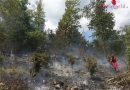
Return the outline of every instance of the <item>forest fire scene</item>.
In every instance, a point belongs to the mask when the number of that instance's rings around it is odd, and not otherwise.
[[[130,90],[130,15],[130,0],[65,0],[0,0],[0,90]]]

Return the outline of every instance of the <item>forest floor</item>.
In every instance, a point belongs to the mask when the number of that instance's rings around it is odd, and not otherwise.
[[[35,78],[31,78],[30,75],[29,71],[32,66],[32,64],[30,61],[30,57],[28,56],[17,57],[15,58],[13,57],[9,58],[3,62],[1,64],[1,70],[8,72],[16,71],[20,73],[21,74],[21,78],[27,82],[31,88],[31,90],[129,90],[128,86],[127,88],[116,87],[115,85],[109,85],[106,81],[112,78],[117,76],[120,73],[125,72],[126,68],[126,64],[123,59],[123,57],[119,57],[118,63],[119,65],[119,70],[118,74],[113,70],[112,66],[108,63],[106,59],[99,54],[97,54],[91,53],[96,57],[98,64],[96,73],[92,76],[90,76],[90,74],[86,68],[85,67],[83,60],[76,55],[77,57],[75,64],[73,66],[69,65],[68,60],[67,62],[66,57],[62,56],[56,56],[58,57],[53,60],[54,61],[49,63],[49,68],[42,68]]]

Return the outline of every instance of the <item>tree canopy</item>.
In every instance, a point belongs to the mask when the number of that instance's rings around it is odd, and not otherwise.
[[[62,17],[62,18],[59,23],[58,26],[58,28],[56,32],[57,40],[59,41],[59,45],[64,46],[62,47],[67,46],[75,45],[79,46],[81,41],[83,40],[81,33],[78,31],[81,26],[80,25],[79,20],[81,17],[79,11],[80,13],[79,2],[80,4],[79,0],[66,0],[65,4],[66,8],[65,6],[65,12]]]

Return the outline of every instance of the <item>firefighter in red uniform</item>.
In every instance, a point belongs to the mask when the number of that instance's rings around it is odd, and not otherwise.
[[[116,57],[112,55],[111,58],[111,63],[113,67],[116,72],[118,71],[118,67],[117,58]]]

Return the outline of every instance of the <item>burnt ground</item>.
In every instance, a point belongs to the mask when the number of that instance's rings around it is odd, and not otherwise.
[[[0,67],[4,70],[6,70],[9,72],[10,72],[12,67],[15,67],[16,71],[17,71],[23,75],[21,76],[24,81],[24,79],[28,80],[26,81],[29,85],[31,88],[31,90],[114,90],[120,90],[122,89],[113,86],[109,86],[105,81],[110,78],[117,75],[111,66],[107,61],[105,57],[102,56],[104,55],[98,54],[100,53],[96,54],[95,53],[91,53],[91,55],[95,57],[97,59],[98,65],[97,72],[93,75],[95,76],[90,76],[90,74],[87,69],[86,69],[83,61],[78,55],[78,53],[74,55],[77,57],[75,64],[74,63],[73,67],[69,64],[67,59],[66,56],[57,56],[57,58],[53,59],[53,57],[51,61],[49,64],[49,68],[42,68],[36,77],[32,78],[30,75],[29,71],[32,66],[32,64],[30,61],[30,57],[28,56],[23,56],[15,58],[6,58],[8,59],[3,61],[5,62],[0,63]],[[117,57],[119,58],[118,62],[119,66],[119,73],[124,72],[125,69],[126,71],[126,64],[124,60],[124,57]]]

